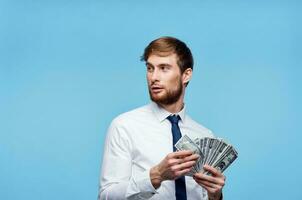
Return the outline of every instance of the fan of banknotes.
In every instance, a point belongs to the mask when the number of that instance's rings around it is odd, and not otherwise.
[[[212,166],[221,172],[222,172],[231,165],[232,162],[238,157],[238,153],[233,147],[233,146],[227,143],[219,138],[211,138],[207,137],[201,138],[196,138],[194,141],[184,134],[175,145],[178,151],[185,150],[190,150],[199,155],[199,158],[196,163],[193,167],[191,171],[185,175],[192,176],[197,172],[201,172],[210,175],[210,172],[204,171],[203,166],[206,164]]]

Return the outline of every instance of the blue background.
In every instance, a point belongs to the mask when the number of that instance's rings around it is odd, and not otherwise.
[[[0,178],[0,199],[7,200],[27,199],[34,200],[71,200],[97,199],[99,171],[105,134],[110,121],[118,114],[148,103],[149,99],[146,86],[144,63],[138,61],[145,46],[153,39],[166,35],[177,37],[186,42],[191,49],[195,58],[195,66],[193,78],[188,87],[186,102],[188,111],[192,117],[213,131],[218,136],[226,139],[236,147],[240,156],[226,172],[227,182],[224,191],[226,199],[238,200],[263,199],[302,199],[301,186],[301,130],[302,107],[301,80],[301,33],[301,1],[239,1],[234,0],[148,1],[47,0],[43,1],[0,0]]]

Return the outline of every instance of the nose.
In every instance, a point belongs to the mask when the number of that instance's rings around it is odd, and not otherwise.
[[[157,81],[159,81],[159,72],[156,68],[151,72],[150,73],[150,81],[153,83]]]

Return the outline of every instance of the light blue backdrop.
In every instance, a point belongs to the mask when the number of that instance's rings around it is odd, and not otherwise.
[[[43,1],[0,0],[0,174],[0,200],[80,200],[97,199],[98,179],[105,133],[110,121],[118,114],[148,103],[149,99],[146,88],[144,64],[138,60],[144,47],[152,40],[160,36],[168,35],[180,38],[190,46],[195,57],[194,77],[189,86],[186,99],[187,108],[192,117],[213,131],[218,136],[227,139],[238,149],[239,159],[226,171],[227,181],[224,191],[226,199],[238,200],[279,199],[302,199],[301,180],[302,123],[301,64],[301,1],[224,1],[220,0],[158,1],[47,0]]]

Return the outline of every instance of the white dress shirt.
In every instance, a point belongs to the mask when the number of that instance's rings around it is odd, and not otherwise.
[[[172,114],[162,108],[152,101],[150,104],[136,109],[120,115],[113,120],[108,130],[105,145],[100,180],[99,200],[114,200],[137,199],[164,200],[175,200],[175,181],[163,181],[159,188],[155,189],[151,183],[150,176],[150,169],[164,159],[167,154],[173,152],[173,145],[171,128],[171,124],[166,118]],[[185,112],[185,106],[178,114],[180,117],[179,125],[182,135],[186,134],[192,139],[203,137],[212,137],[212,132],[191,119]],[[208,199],[206,190],[196,183],[192,177],[186,176],[186,188],[188,200],[203,200]]]

